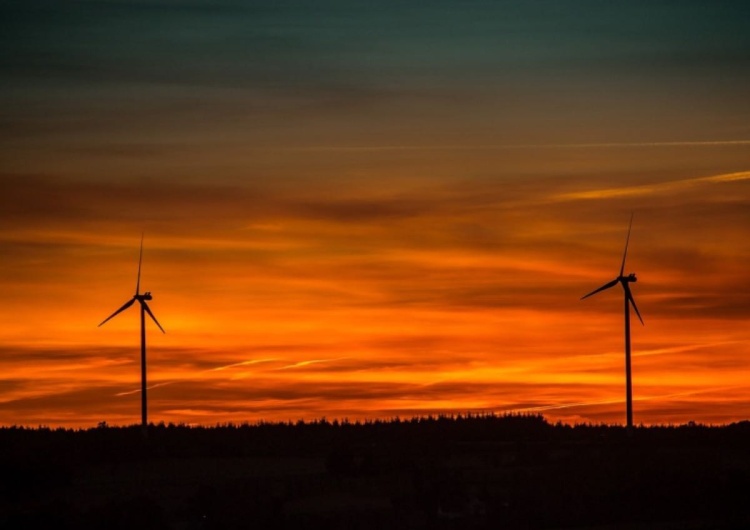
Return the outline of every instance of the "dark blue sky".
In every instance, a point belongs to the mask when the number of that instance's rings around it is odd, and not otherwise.
[[[455,143],[468,135],[477,141],[529,142],[733,139],[742,132],[750,114],[747,92],[750,85],[750,9],[746,2],[558,1],[505,2],[217,2],[101,1],[43,2],[32,0],[4,2],[0,32],[4,142],[25,147],[81,135],[92,142],[104,135],[156,136],[162,141],[184,142],[179,130],[200,125],[207,133],[248,134],[259,140],[265,128],[274,145],[288,135],[291,144],[317,144],[298,132],[304,130],[328,144],[389,143],[388,137],[418,143],[421,132],[444,123],[443,134],[433,132],[431,142]]]

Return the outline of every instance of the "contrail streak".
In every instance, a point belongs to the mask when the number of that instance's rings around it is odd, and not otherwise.
[[[738,140],[681,141],[645,142],[611,142],[589,143],[562,143],[540,144],[486,144],[410,145],[356,146],[303,146],[271,148],[271,150],[282,151],[309,152],[367,152],[390,151],[417,151],[450,150],[464,151],[479,150],[513,150],[536,149],[573,149],[596,148],[628,148],[651,147],[713,147],[750,145],[750,139],[742,139]],[[270,148],[263,148],[266,152]]]
[[[169,382],[156,383],[147,387],[147,391],[152,389],[177,383],[182,381],[173,381]],[[115,396],[119,397],[134,394],[140,393],[141,389],[139,388],[134,390],[122,392],[115,394]]]
[[[147,390],[154,388],[198,380],[200,376],[212,372],[220,371],[236,367],[279,361],[282,360],[277,358],[264,358],[245,361],[220,366],[200,371],[195,376],[172,381],[160,382],[147,387]],[[135,390],[125,391],[114,395],[119,397],[142,392],[139,388]]]
[[[276,361],[280,361],[282,359],[274,358],[267,358],[265,359],[260,359],[244,361],[236,363],[221,366],[205,370],[202,373],[214,371],[220,371],[236,367],[245,366]]]
[[[298,362],[280,367],[279,370],[291,369],[296,368],[302,367],[314,364],[332,362],[340,360],[346,359],[346,357],[339,358],[323,359],[318,359]]]
[[[147,390],[160,387],[181,383],[199,380],[202,375],[212,372],[222,371],[233,368],[271,362],[277,362],[283,360],[278,358],[265,358],[261,359],[256,359],[224,365],[208,369],[198,372],[195,376],[172,381],[167,381],[153,384],[147,387]],[[346,359],[346,356],[341,358],[321,359],[316,359],[298,362],[281,366],[276,370],[283,370],[299,368],[311,365],[336,361]],[[142,389],[135,389],[114,394],[119,397],[133,394],[140,393]]]

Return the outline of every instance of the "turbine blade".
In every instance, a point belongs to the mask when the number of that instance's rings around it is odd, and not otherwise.
[[[627,283],[623,283],[626,296],[636,313],[643,326],[645,325],[632,295],[632,293]]]
[[[139,293],[140,280],[141,272],[142,257],[143,251],[143,243],[144,235],[142,232],[142,235],[140,247],[139,260],[138,271],[136,289],[135,294],[138,295]]]
[[[145,301],[141,301],[140,303],[142,304],[145,310],[163,333],[165,333],[164,329],[162,327],[157,320],[154,315]]]
[[[632,227],[633,213],[631,213],[631,215],[628,232],[626,240],[626,243],[624,252],[620,271],[619,276],[623,276],[624,272],[625,262],[628,248],[629,240],[630,235]]]
[[[581,300],[582,300],[591,296],[599,292],[607,289],[612,287],[617,284],[619,280],[617,278],[606,284],[589,293],[581,298]]]
[[[98,327],[102,326],[105,323],[121,312],[132,306],[136,298],[132,298],[121,307],[103,321],[98,325]]]

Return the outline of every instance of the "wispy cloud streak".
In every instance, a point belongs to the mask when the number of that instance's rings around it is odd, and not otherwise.
[[[566,193],[555,196],[554,199],[559,201],[590,200],[624,198],[629,198],[648,195],[662,194],[686,190],[695,186],[745,181],[750,179],[750,170],[728,174],[724,174],[673,181],[617,188],[612,188]]]

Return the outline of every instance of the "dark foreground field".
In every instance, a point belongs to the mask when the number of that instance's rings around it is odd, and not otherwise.
[[[253,528],[350,529],[556,529],[560,528],[623,529],[750,529],[750,421],[722,427],[689,426],[636,428],[630,437],[621,427],[550,425],[540,416],[484,416],[347,424],[325,422],[212,427],[151,426],[145,439],[140,427],[64,430],[0,428],[0,528],[215,529]]]

